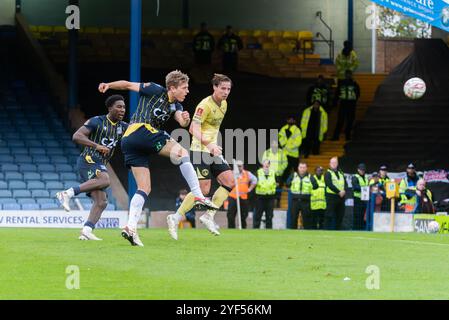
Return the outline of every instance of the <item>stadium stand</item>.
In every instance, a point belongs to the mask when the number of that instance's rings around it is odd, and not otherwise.
[[[51,105],[49,98],[44,92],[32,92],[24,80],[16,80],[10,82],[0,81],[0,209],[7,210],[19,210],[60,209],[55,197],[56,191],[78,184],[76,171],[73,169],[80,151],[71,140],[71,136],[64,127]],[[86,209],[90,201],[84,193],[78,196]],[[108,205],[108,210],[114,210],[116,204],[112,203]],[[40,33],[49,33],[49,29],[39,28]],[[73,202],[73,208],[77,208]]]

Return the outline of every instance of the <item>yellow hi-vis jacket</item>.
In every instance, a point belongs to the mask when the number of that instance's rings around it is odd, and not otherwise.
[[[338,79],[345,79],[345,74],[346,70],[349,70],[353,72],[356,70],[359,65],[359,61],[356,53],[353,49],[348,57],[343,55],[341,52],[338,55],[335,62],[337,71],[337,75]]]
[[[319,109],[321,115],[320,120],[319,141],[322,142],[325,134],[327,132],[328,128],[328,117],[327,113],[321,105]],[[313,106],[310,107],[305,109],[302,116],[301,123],[302,138],[306,138],[307,130]]]
[[[270,170],[272,170],[275,172],[276,176],[282,176],[282,175],[284,171],[287,167],[288,163],[287,157],[284,149],[280,148],[279,147],[277,153],[274,153],[271,148],[266,150],[263,154],[262,159],[262,163],[266,160],[270,160]]]
[[[271,171],[270,169],[268,177],[266,175],[262,167],[257,171],[258,177],[258,181],[256,186],[255,193],[258,195],[274,195],[276,192],[276,186],[275,173],[272,169]]]
[[[326,209],[325,187],[326,187],[324,178],[324,174],[319,178],[315,175],[313,176],[318,185],[318,189],[312,189],[311,192],[311,210],[315,210]]]
[[[299,148],[302,142],[302,138],[301,131],[296,125],[291,125],[291,126],[287,124],[280,129],[279,136],[279,141],[280,145],[285,151],[287,156],[293,157],[295,158],[299,158]],[[287,137],[286,131],[289,130],[291,133],[290,137]]]

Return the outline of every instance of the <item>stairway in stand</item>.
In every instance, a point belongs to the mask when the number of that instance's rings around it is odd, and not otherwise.
[[[356,74],[355,79],[359,84],[361,90],[361,94],[357,108],[355,125],[364,117],[369,105],[371,104],[378,86],[384,79],[386,75],[384,74]],[[307,164],[310,174],[314,173],[316,167],[320,166],[327,170],[330,158],[335,156],[342,157],[344,154],[344,147],[346,142],[344,139],[344,134],[342,133],[338,141],[324,140],[321,144],[319,155],[311,155],[307,158],[300,159]],[[329,139],[331,138],[335,128],[338,116],[338,108],[332,108],[328,117],[329,118],[328,131],[327,135]],[[288,206],[288,190],[286,188],[282,193],[281,198],[280,207],[286,210]]]

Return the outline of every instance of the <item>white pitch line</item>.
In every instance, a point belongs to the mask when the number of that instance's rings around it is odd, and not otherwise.
[[[352,239],[367,240],[382,241],[397,242],[402,243],[419,244],[423,244],[441,246],[449,246],[449,244],[439,243],[430,242],[418,241],[407,240],[393,239],[376,238],[364,237],[333,237],[328,235],[324,235],[323,237],[334,238],[343,238],[351,240]]]

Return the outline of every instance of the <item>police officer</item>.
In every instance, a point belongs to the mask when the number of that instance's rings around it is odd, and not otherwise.
[[[323,108],[327,111],[329,110],[330,92],[330,90],[327,84],[325,83],[323,75],[319,75],[317,80],[315,84],[310,87],[309,88],[307,92],[307,105],[311,105],[314,101],[318,100]]]
[[[400,206],[404,206],[405,213],[406,212],[412,212],[414,209],[414,203],[407,198],[406,193],[407,190],[410,191],[416,190],[416,185],[419,179],[419,178],[416,172],[415,167],[413,163],[410,163],[407,167],[406,172],[407,170],[407,174],[406,177],[402,179],[399,185],[400,202]]]
[[[353,230],[365,230],[365,224],[364,217],[366,210],[367,205],[367,201],[362,199],[362,189],[369,187],[369,181],[366,175],[366,165],[362,163],[357,166],[357,172],[352,178],[352,183],[354,203],[353,212]]]
[[[320,145],[323,140],[328,128],[328,117],[327,113],[321,105],[319,100],[315,100],[312,105],[304,110],[302,115],[301,122],[301,129],[303,141],[302,145],[305,159],[311,153],[315,155],[319,154]]]
[[[296,124],[296,120],[294,116],[289,116],[287,119],[287,124],[282,127],[278,134],[280,147],[283,148],[287,156],[287,165],[282,176],[282,181],[285,182],[291,173],[292,170],[296,170],[298,166],[299,162],[299,148],[302,142],[302,136],[300,128]]]
[[[270,161],[264,160],[262,167],[257,172],[257,183],[255,191],[257,197],[253,225],[254,229],[259,229],[263,212],[265,212],[265,217],[266,229],[272,229],[272,223],[274,202],[276,191],[276,185],[275,171],[270,169]]]
[[[313,223],[312,229],[324,229],[324,216],[326,207],[325,188],[324,174],[324,169],[319,165],[315,170],[315,175],[311,176],[311,181],[313,188],[311,192],[311,211],[312,215]]]
[[[360,88],[357,82],[352,79],[352,72],[349,70],[347,70],[345,80],[340,81],[336,91],[334,102],[334,106],[337,106],[338,101],[340,101],[340,106],[338,114],[338,118],[334,133],[332,140],[336,141],[339,140],[339,136],[344,123],[346,122],[345,132],[346,140],[351,140],[351,133],[353,124],[355,117],[357,100],[359,99],[360,95]]]
[[[325,174],[325,181],[326,187],[325,191],[326,201],[326,208],[324,224],[325,229],[330,230],[342,230],[342,224],[345,211],[345,199],[347,184],[344,174],[339,168],[339,163],[337,157],[330,158],[330,167]]]
[[[311,180],[310,179],[310,175],[307,171],[307,164],[301,162],[298,166],[298,172],[294,172],[289,178],[287,182],[287,186],[289,184],[292,198],[290,211],[291,223],[290,229],[298,229],[298,222],[299,212],[301,212],[303,223],[304,229],[312,229],[313,223],[312,215],[310,207],[310,200],[312,188]]]
[[[388,169],[386,165],[381,165],[379,169],[379,174],[376,173],[376,174],[375,178],[372,174],[372,176],[369,183],[370,187],[374,185],[376,185],[383,198],[382,203],[382,211],[386,211],[389,212],[391,207],[391,202],[386,200],[386,183],[390,181],[387,170]]]

